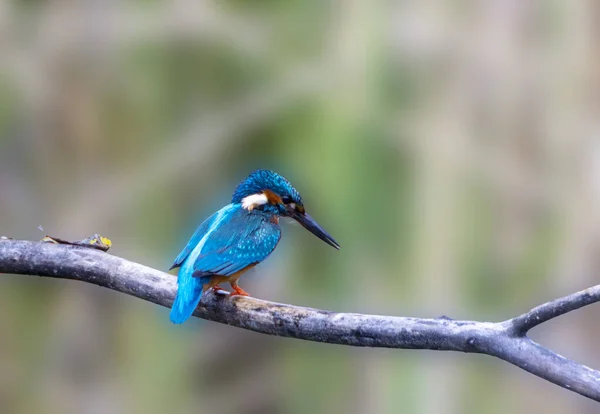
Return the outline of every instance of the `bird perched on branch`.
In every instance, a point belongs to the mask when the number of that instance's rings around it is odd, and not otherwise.
[[[337,249],[340,245],[323,228],[306,213],[300,194],[284,177],[270,170],[256,170],[238,185],[233,195],[231,203],[213,214],[200,225],[183,250],[176,258],[171,268],[180,267],[178,275],[178,291],[169,317],[173,323],[183,323],[191,316],[201,299],[203,293],[211,289],[220,290],[219,283],[229,282],[233,290],[232,295],[248,295],[237,283],[242,274],[267,258],[277,245],[282,235],[278,220],[282,217],[288,217],[295,220],[323,241]]]

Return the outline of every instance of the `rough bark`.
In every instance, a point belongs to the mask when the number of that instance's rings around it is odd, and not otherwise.
[[[193,314],[197,317],[266,334],[334,344],[355,346],[456,351],[490,355],[501,359],[555,384],[600,402],[600,372],[565,358],[534,342],[526,336],[528,331],[539,324],[576,309],[600,301],[600,285],[541,305],[526,313],[509,320],[498,323],[454,320],[444,317],[434,319],[341,313],[277,303],[246,297],[208,294]],[[87,247],[2,239],[0,243],[0,272],[78,280],[104,287],[168,307],[172,304],[176,291],[176,278],[164,272]]]

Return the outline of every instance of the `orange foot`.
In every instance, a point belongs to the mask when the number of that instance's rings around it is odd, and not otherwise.
[[[235,291],[231,293],[230,296],[238,296],[236,295],[245,296],[249,296],[249,294],[236,284],[231,284],[231,288]]]

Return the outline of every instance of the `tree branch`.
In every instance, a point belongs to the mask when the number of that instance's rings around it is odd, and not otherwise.
[[[266,334],[341,345],[411,349],[445,350],[484,354],[497,357],[548,381],[600,402],[600,372],[567,359],[534,342],[525,335],[531,328],[558,316],[600,300],[600,285],[559,299],[549,302],[513,319],[497,323],[453,320],[446,318],[431,319],[340,313],[270,302],[248,297],[229,297],[225,295],[207,295],[193,314],[197,317]],[[77,280],[101,286],[170,308],[176,291],[176,278],[163,272],[87,247],[12,240],[0,240],[0,272],[44,276]]]
[[[528,312],[511,320],[513,331],[515,335],[525,335],[528,331],[537,326],[552,319],[577,309],[600,301],[600,285],[598,285],[572,294],[568,296],[545,303],[534,308]]]

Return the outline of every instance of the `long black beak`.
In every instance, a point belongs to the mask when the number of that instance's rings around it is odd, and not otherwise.
[[[339,250],[340,246],[333,238],[333,237],[324,230],[311,216],[307,214],[303,214],[298,212],[293,209],[288,209],[289,215],[298,222],[304,227],[320,239],[331,246]]]

